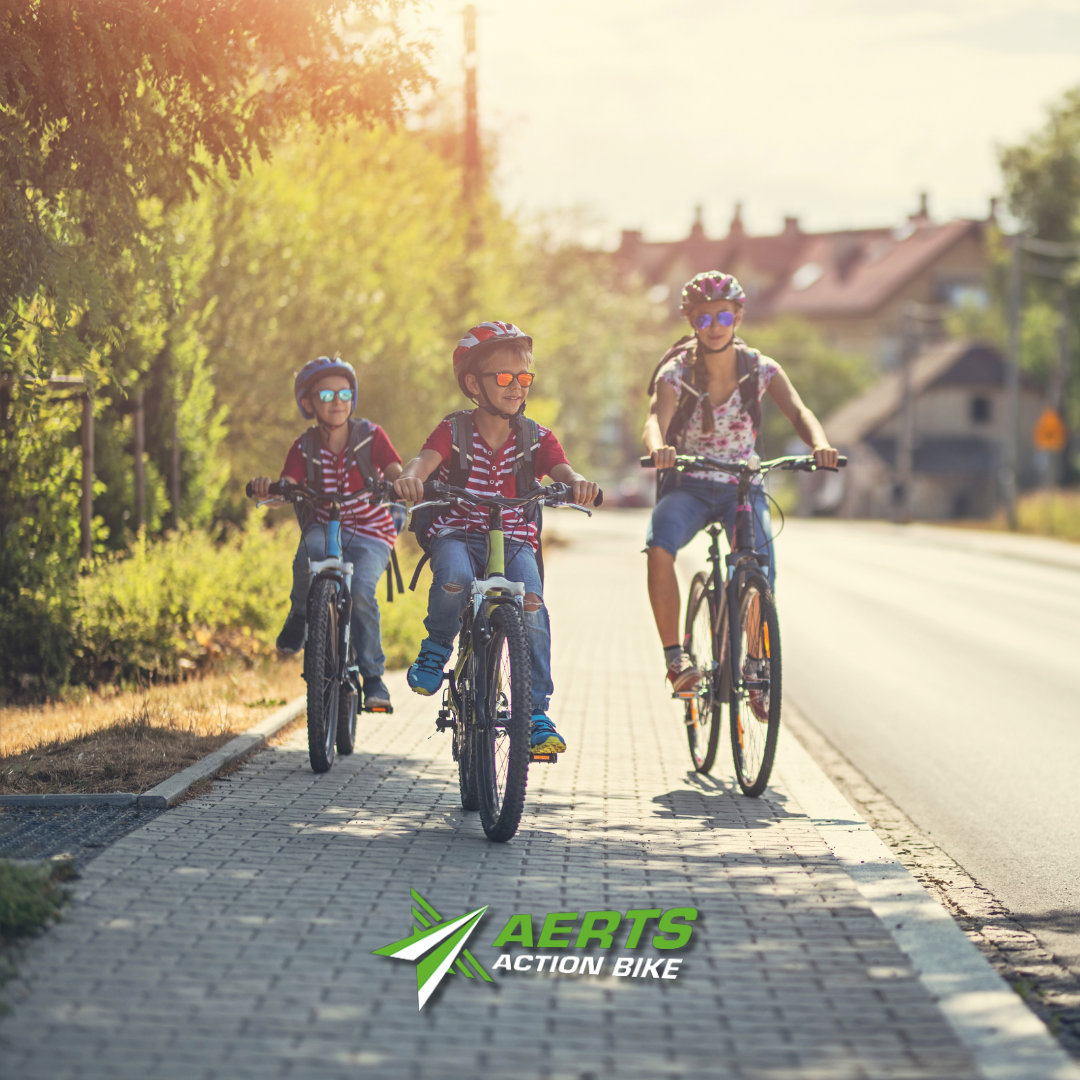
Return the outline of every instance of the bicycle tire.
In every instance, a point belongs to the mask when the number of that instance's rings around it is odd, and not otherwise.
[[[458,706],[454,704],[454,699],[451,695],[451,705],[455,712],[455,723],[453,731],[453,753],[458,766],[460,801],[463,809],[470,812],[479,810],[479,793],[474,762],[472,721],[473,711],[474,659],[471,655],[463,667],[461,677],[456,684]],[[459,655],[464,643],[465,637],[464,632],[459,640]]]
[[[359,693],[353,685],[349,684],[339,688],[339,698],[336,740],[337,753],[341,756],[348,756],[354,752],[359,700]],[[350,642],[350,667],[355,661],[355,650]]]
[[[324,773],[331,768],[334,758],[339,715],[338,591],[338,584],[329,578],[316,578],[311,587],[308,604],[308,635],[304,657],[304,675],[307,685],[307,722],[310,765],[315,773]]]
[[[708,774],[715,763],[722,717],[722,667],[719,660],[727,653],[726,647],[718,649],[717,642],[725,640],[717,632],[717,610],[709,583],[711,576],[699,571],[692,581],[688,602],[685,627],[684,648],[703,675],[696,695],[685,703],[685,723],[690,753],[696,771]]]
[[[531,672],[526,631],[522,612],[516,605],[498,604],[493,607],[490,616],[492,638],[485,647],[484,678],[484,727],[474,723],[472,743],[478,788],[481,823],[487,836],[498,843],[508,841],[517,832],[523,810],[529,764],[531,717]]]
[[[774,601],[766,579],[760,573],[751,573],[743,577],[738,600],[737,633],[741,672],[737,680],[732,672],[729,700],[730,731],[736,778],[745,795],[758,797],[766,788],[773,765],[780,725],[781,701],[781,654],[779,629]],[[754,690],[739,687],[745,679],[767,684],[766,688]]]

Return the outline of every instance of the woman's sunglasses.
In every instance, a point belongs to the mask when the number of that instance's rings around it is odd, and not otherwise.
[[[735,324],[735,314],[729,311],[721,311],[713,315],[703,313],[696,316],[692,320],[694,327],[698,330],[706,330],[715,320],[716,326],[729,327]]]
[[[343,402],[351,402],[354,396],[352,388],[338,389],[340,390],[325,389],[319,390],[317,394],[319,401],[329,404],[333,402],[336,397]]]
[[[527,372],[516,374],[509,372],[497,372],[495,373],[482,373],[484,377],[490,377],[495,379],[497,385],[501,388],[507,388],[516,380],[522,388],[527,388],[531,386],[535,377],[533,373]]]

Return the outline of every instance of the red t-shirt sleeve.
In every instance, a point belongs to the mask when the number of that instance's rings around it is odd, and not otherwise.
[[[289,449],[285,463],[279,478],[288,478],[299,484],[305,484],[307,475],[306,466],[301,447],[301,439],[297,438]]]
[[[551,469],[561,464],[569,464],[561,445],[552,431],[544,429],[536,455],[534,468],[537,479],[550,475]]]
[[[452,423],[448,420],[444,420],[431,433],[423,445],[422,450],[432,450],[440,455],[441,461],[445,462],[450,456],[453,444]]]
[[[374,431],[372,446],[372,464],[383,473],[387,466],[394,463],[401,463],[402,459],[394,447],[386,433],[379,425],[373,425]]]

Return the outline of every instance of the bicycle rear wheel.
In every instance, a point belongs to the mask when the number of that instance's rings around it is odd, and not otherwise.
[[[762,574],[752,573],[743,579],[738,604],[737,638],[741,669],[732,683],[730,693],[730,731],[736,777],[743,792],[750,796],[759,796],[766,788],[773,764],[780,724],[781,696],[781,660],[780,639],[775,606],[766,580]]]
[[[457,696],[451,695],[451,705],[455,714],[455,724],[453,730],[453,755],[458,765],[460,798],[463,809],[467,811],[476,811],[479,807],[479,794],[473,749],[474,681],[475,658],[471,656],[462,668],[461,676],[456,683]],[[459,655],[463,646],[465,638],[464,632],[459,640]]]
[[[339,691],[338,584],[329,578],[316,578],[311,587],[308,604],[308,634],[304,657],[304,675],[307,685],[307,714],[309,758],[313,772],[320,773],[329,771],[334,759],[339,717]]]
[[[714,765],[718,744],[723,699],[720,695],[721,669],[718,663],[720,651],[717,646],[719,638],[716,605],[710,582],[710,576],[701,571],[693,578],[687,607],[684,648],[703,675],[695,696],[687,700],[685,706],[685,721],[690,753],[697,772],[708,773]]]
[[[485,648],[484,669],[484,705],[483,726],[474,723],[472,746],[478,788],[481,823],[488,838],[501,842],[508,840],[517,832],[523,810],[528,771],[531,718],[531,671],[523,614],[516,605],[498,604],[493,607],[490,616],[493,637]]]

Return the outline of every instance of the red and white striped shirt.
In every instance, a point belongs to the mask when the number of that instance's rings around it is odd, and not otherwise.
[[[397,537],[390,511],[383,505],[372,506],[369,495],[344,505],[341,512],[341,525],[344,529],[382,541],[392,548]],[[322,487],[324,494],[336,493],[351,494],[365,487],[363,478],[355,463],[351,462],[347,470],[345,466],[348,448],[340,454],[335,454],[321,446]],[[386,467],[402,460],[380,425],[372,424],[372,464],[381,478]],[[290,448],[280,476],[307,485],[307,468],[299,436]],[[314,521],[326,523],[329,519],[329,508],[320,504],[314,510]]]
[[[477,429],[474,412],[472,435],[473,465],[464,489],[482,496],[499,495],[515,497],[517,493],[514,467],[517,451],[516,439],[512,434],[497,452],[487,444]],[[448,508],[437,512],[433,519],[433,532],[437,534],[449,531],[488,532],[488,511],[478,506]],[[534,473],[537,480],[550,474],[551,469],[560,464],[568,464],[564,451],[551,430],[538,425],[539,445],[534,456]],[[436,451],[442,459],[437,478],[445,484],[449,479],[449,465],[453,444],[453,428],[451,420],[443,420],[424,443],[423,449]],[[534,550],[538,547],[535,522],[526,522],[522,510],[515,509],[502,512],[505,539],[528,543]]]

